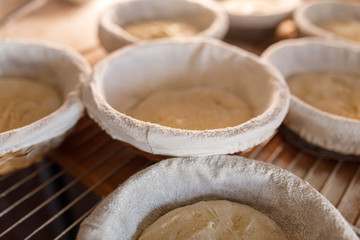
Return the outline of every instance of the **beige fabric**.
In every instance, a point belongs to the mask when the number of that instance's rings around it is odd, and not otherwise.
[[[359,31],[357,31],[359,23],[358,14],[360,10],[360,6],[357,2],[345,1],[308,1],[296,10],[294,14],[294,19],[299,33],[303,36],[316,36],[329,39],[333,39],[359,44],[359,41],[356,41],[349,39],[349,35],[359,40]],[[342,34],[337,34],[331,31],[329,31],[319,25],[320,24],[325,24],[326,22],[338,25],[336,22],[341,23],[348,23],[342,26],[336,27]],[[354,29],[347,29],[348,27],[353,28],[352,24],[357,25]],[[346,36],[342,36],[345,31]]]
[[[243,32],[243,34],[250,34],[258,31],[258,34],[265,30],[269,30],[273,29],[282,21],[287,18],[291,16],[292,12],[303,2],[300,0],[240,0],[217,0],[220,6],[228,13],[230,21],[230,31],[232,31],[239,34]]]
[[[355,45],[344,42],[317,38],[304,38],[282,41],[271,46],[263,53],[262,58],[277,67],[285,78],[295,74],[319,72],[324,72],[332,74],[347,73],[358,73],[360,62],[360,49]],[[360,120],[347,118],[327,113],[305,103],[297,97],[292,95],[290,107],[289,111],[284,121],[287,127],[311,144],[318,146],[325,149],[343,154],[360,155]],[[314,81],[307,87],[315,87],[317,83]],[[335,93],[338,90],[332,89]],[[329,95],[330,91],[325,93]],[[329,100],[334,103],[335,100]]]
[[[332,204],[306,182],[287,171],[269,164],[236,156],[220,155],[197,158],[175,158],[162,161],[134,175],[99,204],[95,210],[82,222],[77,236],[77,240],[116,240],[134,240],[138,238],[142,231],[162,215],[176,208],[204,200],[228,200],[248,205],[266,215],[276,222],[286,235],[288,239],[295,240],[313,239],[322,240],[356,240],[357,238],[351,227]]]
[[[250,0],[252,1],[244,0],[218,0],[223,7],[229,12],[241,14],[271,14],[279,12],[286,11],[292,8],[295,1],[283,0]]]
[[[34,79],[39,83],[50,87],[56,90],[61,100],[61,106],[51,113],[47,115],[40,120],[27,125],[23,127],[0,133],[0,155],[8,153],[20,151],[31,148],[34,145],[47,145],[46,142],[62,136],[71,129],[82,115],[84,107],[80,99],[80,86],[90,72],[90,67],[80,55],[70,49],[47,43],[10,40],[0,41],[0,77],[10,77]],[[48,150],[53,144],[48,144]],[[31,155],[29,159],[35,156]]]
[[[124,27],[130,24],[143,21],[153,21],[169,19],[178,19],[192,25],[197,31],[196,36],[208,37],[222,39],[227,33],[229,26],[228,18],[226,13],[216,2],[207,0],[146,0],[122,0],[105,10],[101,15],[99,25],[99,39],[102,46],[109,52],[111,52],[128,44],[139,43],[144,42],[144,40],[134,36],[125,30]],[[180,36],[175,36],[174,39]]]
[[[217,40],[206,38],[195,38],[191,39],[159,40],[137,45],[128,46],[114,53],[96,65],[91,78],[84,88],[83,97],[89,116],[93,119],[109,134],[114,138],[127,143],[142,151],[152,154],[170,156],[200,156],[214,154],[233,153],[246,150],[258,144],[271,137],[287,113],[290,95],[284,79],[269,65],[260,62],[258,57],[245,51]],[[141,121],[130,116],[131,110],[141,101],[152,93],[166,89],[208,88],[222,89],[243,100],[250,106],[253,117],[248,121],[232,127],[203,130],[191,130],[172,128],[148,122]]]

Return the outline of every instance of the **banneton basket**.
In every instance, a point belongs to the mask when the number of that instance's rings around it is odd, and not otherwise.
[[[98,34],[100,42],[107,51],[111,52],[128,44],[138,43],[144,41],[132,35],[123,29],[123,26],[138,21],[166,19],[171,19],[175,18],[184,19],[198,27],[201,31],[196,36],[210,37],[222,39],[228,31],[229,23],[228,17],[225,11],[213,1],[205,0],[124,0],[109,7],[102,14],[100,18]]]
[[[220,5],[224,7],[229,16],[230,20],[230,27],[236,29],[247,29],[245,30],[255,29],[253,30],[260,29],[262,30],[267,29],[273,29],[282,21],[290,16],[296,8],[302,4],[302,0],[279,0],[279,6],[276,11],[268,11],[267,12],[265,8],[263,13],[249,13],[245,14],[231,9],[231,6],[225,7],[224,3],[229,0],[216,0]],[[237,1],[231,0],[237,5],[248,4],[252,1]],[[277,4],[274,0],[273,4]],[[245,8],[246,6],[242,7]]]
[[[320,2],[307,3],[297,9],[294,14],[294,20],[300,35],[305,36],[315,36],[346,41],[350,42],[355,43],[355,42],[337,35],[334,33],[327,31],[320,27],[315,24],[321,21],[332,20],[353,20],[360,21],[360,3],[341,1],[318,1]]]
[[[346,44],[345,42],[335,41],[319,38],[304,38],[302,39],[285,40],[271,46],[263,53],[262,58],[276,67],[282,73],[285,78],[293,74],[307,72],[321,71],[322,72],[357,72],[360,64],[360,48],[352,44]],[[291,102],[289,111],[284,121],[285,126],[305,141],[313,145],[329,151],[329,153],[339,153],[343,155],[349,155],[350,158],[359,160],[360,150],[360,121],[328,113],[318,109],[306,103],[295,96],[291,94]]]
[[[219,155],[204,157],[175,158],[162,161],[134,175],[102,201],[90,215],[82,222],[77,238],[78,240],[105,239],[134,240],[138,238],[142,231],[162,215],[176,208],[203,200],[224,199],[249,205],[266,215],[276,222],[290,240],[314,239],[323,240],[357,240],[356,235],[352,228],[333,205],[324,197],[306,182],[289,172],[270,164],[237,156]]]
[[[191,39],[154,41],[150,43],[130,46],[118,50],[96,65],[92,74],[84,88],[83,99],[89,114],[112,138],[122,141],[144,152],[154,155],[177,156],[196,156],[218,154],[228,154],[244,151],[269,139],[281,123],[287,112],[289,103],[290,95],[286,84],[280,73],[270,66],[260,61],[258,57],[248,52],[215,39],[203,38]],[[168,127],[153,123],[141,121],[128,115],[129,110],[141,100],[150,94],[160,89],[189,88],[203,86],[220,88],[240,97],[250,104],[255,116],[245,123],[232,127],[208,130],[186,130]]]
[[[80,97],[80,88],[82,83],[89,74],[91,70],[88,64],[81,56],[71,49],[65,48],[51,44],[43,43],[39,43],[17,40],[4,40],[0,42],[0,77],[18,77],[28,78],[43,83],[56,89],[62,98],[62,105],[57,110],[41,119],[23,127],[0,133],[0,174],[5,174],[12,171],[29,166],[31,164],[41,160],[46,152],[52,148],[56,147],[75,124],[82,115],[84,107]]]

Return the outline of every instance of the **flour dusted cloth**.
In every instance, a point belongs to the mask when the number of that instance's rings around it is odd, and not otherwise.
[[[0,78],[24,78],[32,80],[50,87],[58,93],[61,101],[59,108],[42,118],[25,126],[0,133],[0,174],[8,172],[12,170],[27,166],[35,159],[43,154],[53,147],[57,146],[82,115],[84,107],[80,97],[80,88],[85,78],[89,75],[91,70],[87,62],[77,53],[71,49],[47,43],[15,40],[7,39],[0,42]]]
[[[162,161],[136,174],[107,197],[91,214],[81,225],[77,239],[81,240],[104,239],[110,240],[117,239],[122,240],[137,239],[143,230],[162,215],[175,208],[204,200],[217,199],[224,199],[249,205],[274,220],[286,234],[289,239],[300,240],[307,239],[330,240],[353,240],[357,238],[351,227],[332,204],[306,182],[287,171],[269,164],[237,156],[215,155],[207,157],[176,158]]]
[[[246,51],[218,40],[205,38],[193,38],[195,39],[160,40],[149,43],[127,46],[111,54],[105,59],[96,65],[92,74],[84,88],[83,99],[88,111],[89,116],[93,119],[113,138],[127,143],[144,152],[157,155],[174,156],[198,156],[233,153],[246,150],[270,138],[283,120],[288,110],[290,95],[285,81],[273,67],[260,61],[258,57]],[[236,126],[202,130],[189,130],[167,127],[162,125],[140,120],[130,116],[132,110],[139,102],[154,92],[171,89],[175,90],[179,89],[206,88],[222,89],[240,98],[250,105],[253,117],[245,122]]]
[[[103,47],[109,52],[111,52],[128,44],[139,43],[144,41],[144,40],[130,33],[124,29],[127,25],[139,22],[176,19],[184,21],[192,25],[199,31],[194,35],[198,36],[222,39],[227,33],[229,26],[229,21],[227,15],[223,9],[215,2],[211,0],[126,0],[122,0],[111,6],[102,13],[99,23],[99,40]],[[176,35],[171,38],[177,38]]]
[[[263,53],[262,58],[276,67],[286,79],[294,74],[318,72],[334,74],[344,73],[356,75],[359,82],[360,49],[355,45],[333,40],[316,38],[302,38],[282,41],[271,46]],[[289,111],[284,121],[284,124],[303,139],[309,143],[333,152],[350,155],[360,155],[360,120],[349,118],[328,113],[306,103],[292,94]],[[352,99],[356,102],[350,103],[356,107],[358,99]],[[328,104],[335,104],[334,102]]]

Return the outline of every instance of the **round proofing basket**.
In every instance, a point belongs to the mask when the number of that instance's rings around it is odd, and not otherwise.
[[[357,71],[360,64],[360,49],[356,45],[348,44],[343,42],[312,38],[302,38],[304,39],[286,40],[278,43],[271,46],[263,53],[262,58],[276,67],[283,75],[286,78],[293,74],[308,72],[353,72]],[[292,94],[289,111],[283,123],[292,131],[309,143],[327,150],[347,155],[360,155],[360,122],[359,120],[342,117],[322,111],[306,103]]]
[[[276,70],[260,61],[256,56],[238,48],[213,39],[198,38],[190,39],[159,41],[141,45],[127,47],[115,52],[95,66],[93,73],[85,85],[83,93],[83,99],[89,114],[105,131],[115,139],[125,142],[140,150],[154,155],[177,156],[192,156],[233,153],[246,150],[261,143],[271,137],[276,129],[281,123],[287,112],[289,103],[289,92],[285,81]],[[141,121],[129,116],[128,112],[140,101],[153,92],[163,89],[186,89],[195,87],[214,87],[225,90],[243,99],[250,104],[255,116],[245,123],[232,127],[208,130],[186,130],[162,126],[158,124]]]
[[[144,41],[132,35],[122,28],[125,25],[139,21],[169,19],[183,19],[192,24],[201,30],[196,36],[210,37],[222,39],[227,32],[229,23],[227,15],[216,3],[208,0],[128,0],[124,0],[113,5],[103,12],[100,18],[98,36],[103,47],[109,52],[111,52],[128,44],[137,43]]]
[[[289,239],[295,240],[312,239],[334,240],[357,239],[351,227],[332,204],[306,182],[287,171],[269,164],[237,156],[215,155],[210,157],[192,158],[177,158],[162,161],[134,175],[101,202],[91,214],[81,224],[77,239],[105,239],[109,240],[116,239],[126,240],[137,239],[142,231],[162,215],[176,208],[203,200],[223,199],[237,202],[248,205],[263,213],[276,222],[285,233]]]
[[[294,14],[294,20],[299,31],[300,35],[307,36],[315,36],[322,37],[330,39],[335,39],[349,41],[354,42],[350,40],[337,35],[334,33],[327,31],[320,27],[315,24],[320,23],[318,22],[334,21],[338,20],[343,21],[352,20],[359,21],[360,15],[360,4],[341,1],[318,1],[320,2],[309,3],[304,5],[296,10]]]
[[[292,12],[301,4],[302,0],[284,0],[282,4],[288,7],[282,7],[284,8],[279,7],[279,10],[271,12],[266,13],[256,13],[246,14],[238,13],[234,10],[227,9],[225,8],[229,16],[230,22],[230,28],[234,29],[259,30],[269,29],[273,29],[282,21],[287,18],[291,16]],[[246,1],[240,1],[239,4],[243,3],[244,5],[249,3]],[[226,2],[226,0],[217,0],[221,6],[221,2]]]
[[[59,144],[82,115],[84,107],[80,98],[80,94],[81,84],[90,73],[90,67],[79,54],[70,49],[65,48],[49,44],[9,40],[0,41],[0,77],[12,77],[27,78],[30,80],[39,82],[56,89],[62,99],[62,105],[54,112],[37,121],[23,127],[0,133],[0,174],[4,174],[28,166],[33,163],[42,159],[43,155],[49,150]]]

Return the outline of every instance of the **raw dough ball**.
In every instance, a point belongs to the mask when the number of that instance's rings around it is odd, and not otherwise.
[[[287,239],[286,235],[274,221],[265,215],[249,206],[224,200],[219,200],[215,201],[204,201],[200,202],[173,210],[162,216],[146,229],[138,240],[151,240],[155,239],[160,240],[170,239],[175,240],[205,239],[220,240],[233,240],[237,239],[246,240],[283,240]]]
[[[137,119],[175,128],[197,130],[213,129],[224,128],[238,125],[252,118],[252,113],[249,105],[242,99],[225,90],[207,87],[174,90],[173,89],[157,91],[152,94],[139,103],[130,113],[131,116]]]
[[[3,132],[25,126],[42,118],[59,108],[61,104],[61,98],[55,90],[47,86],[27,79],[13,78],[0,78],[0,132]]]
[[[124,29],[131,34],[136,37],[144,40],[149,39],[165,38],[178,37],[184,37],[196,35],[200,31],[196,27],[183,21],[177,20],[154,20],[150,21],[137,22],[126,26],[125,25]]]
[[[333,33],[341,37],[360,43],[360,21],[354,20],[329,20],[331,21],[326,21],[317,23],[317,25],[325,30]]]
[[[318,73],[304,73],[291,76],[287,79],[291,93],[307,103],[321,110],[334,114],[350,118],[360,119],[360,76],[355,74],[337,74],[316,72]]]

